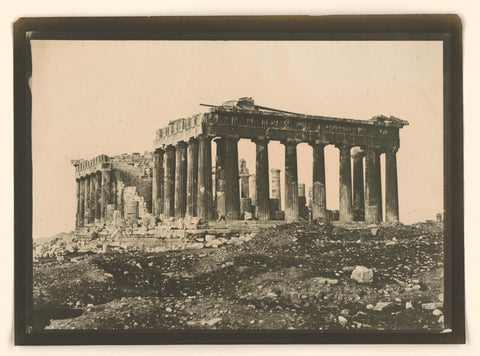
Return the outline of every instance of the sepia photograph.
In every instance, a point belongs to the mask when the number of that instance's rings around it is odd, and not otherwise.
[[[447,235],[449,214],[447,180],[448,133],[451,80],[448,36],[358,37],[333,36],[314,39],[306,37],[252,38],[112,38],[64,34],[56,37],[29,32],[27,42],[30,65],[26,72],[31,121],[31,243],[27,266],[31,266],[31,279],[26,279],[26,333],[183,333],[235,332],[261,335],[266,332],[318,335],[391,334],[440,335],[453,334],[451,272],[452,242]]]

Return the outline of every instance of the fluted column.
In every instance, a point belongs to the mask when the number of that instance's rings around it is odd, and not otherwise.
[[[380,150],[376,150],[375,152],[376,156],[375,163],[375,171],[376,179],[378,180],[378,184],[379,186],[377,192],[378,196],[377,199],[379,207],[378,213],[379,215],[379,222],[383,221],[383,205],[382,190],[381,169],[381,155],[382,151]]]
[[[159,216],[163,212],[164,204],[164,152],[166,152],[162,149],[156,149],[153,155],[153,161],[154,167],[153,166],[152,192],[152,214],[155,216]]]
[[[175,154],[175,146],[170,145],[165,148],[165,170],[164,193],[164,208],[163,213],[167,218],[175,216],[175,207],[174,203],[175,199],[175,163],[176,159]]]
[[[101,171],[102,178],[101,187],[102,185],[101,194],[101,215],[102,221],[105,221],[106,213],[108,204],[111,204],[112,199],[111,194],[111,170],[107,169],[105,169]]]
[[[325,145],[321,143],[309,143],[312,147],[313,151],[313,177],[312,200],[312,219],[327,219],[326,198],[326,191],[325,168],[325,162],[324,149]]]
[[[270,211],[269,180],[268,140],[264,138],[257,138],[252,140],[256,145],[256,187],[257,209],[257,216],[259,220],[270,220]]]
[[[396,156],[397,149],[390,149],[386,151],[385,168],[386,201],[386,222],[399,222],[398,194],[397,167]]]
[[[94,223],[95,221],[95,209],[96,205],[95,198],[95,174],[92,174],[88,177],[90,177],[90,188],[89,186],[90,197],[89,204],[90,204],[89,208],[90,212],[89,217],[89,223]]]
[[[226,141],[224,137],[221,137],[214,140],[216,144],[216,155],[215,178],[215,208],[216,210],[215,215],[217,218],[221,216],[226,216],[226,209],[225,186],[225,175],[226,153]]]
[[[377,166],[379,166],[379,156],[375,149],[371,148],[367,148],[365,151],[365,220],[368,222],[381,222],[381,206],[378,201],[379,195],[381,198],[381,183],[377,171]]]
[[[179,141],[176,146],[175,171],[175,198],[174,202],[175,212],[175,218],[181,218],[185,217],[186,209],[187,182],[187,143],[183,141]]]
[[[363,159],[365,155],[364,151],[360,149],[356,149],[353,153],[353,200],[352,204],[353,212],[353,216],[355,221],[365,221],[364,184],[364,178]]]
[[[352,195],[351,172],[351,165],[350,146],[346,145],[338,145],[340,152],[339,182],[339,217],[340,221],[348,222],[353,220],[352,209]]]
[[[293,140],[282,141],[282,143],[285,147],[285,219],[288,221],[295,221],[299,219],[298,200],[298,183],[297,160],[297,142]]]
[[[80,215],[80,179],[76,179],[76,204],[75,227],[78,228],[80,227],[79,217]]]
[[[94,177],[94,199],[95,211],[95,215],[94,220],[95,218],[95,223],[99,223],[101,220],[101,174],[100,172],[96,172],[93,177]]]
[[[207,136],[201,135],[198,138],[198,186],[197,193],[198,197],[197,202],[197,215],[200,219],[207,220],[211,220],[214,218],[213,213],[213,203],[212,180],[211,142],[211,138]]]
[[[236,220],[240,219],[240,194],[239,187],[238,144],[239,138],[228,136],[225,139],[225,202],[226,218],[230,220]]]
[[[79,227],[83,227],[84,226],[85,214],[85,177],[81,177],[80,180],[80,195],[79,200],[80,198],[79,205],[80,203],[79,210],[79,214],[78,221]]]
[[[198,176],[198,140],[193,138],[188,141],[187,154],[187,188],[186,215],[190,217],[197,216]]]
[[[90,200],[91,202],[90,187],[90,175],[85,176],[85,197],[84,195],[85,205],[84,203],[85,208],[84,221],[84,225],[88,225],[90,222],[91,207]]]

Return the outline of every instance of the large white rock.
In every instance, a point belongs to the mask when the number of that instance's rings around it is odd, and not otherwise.
[[[360,283],[371,283],[373,280],[373,270],[368,268],[364,266],[356,266],[354,270],[352,271],[351,278],[355,280]]]

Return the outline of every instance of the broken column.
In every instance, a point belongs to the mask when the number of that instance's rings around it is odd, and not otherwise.
[[[309,143],[312,147],[313,153],[313,176],[312,199],[312,219],[327,219],[326,198],[325,164],[324,149],[325,145],[322,143],[315,142],[317,143]]]
[[[306,197],[305,184],[301,182],[298,186],[298,194],[299,216],[300,216],[304,219],[308,219],[308,212],[306,209]]]
[[[257,138],[252,140],[256,145],[256,209],[258,220],[270,220],[270,208],[269,185],[268,143],[269,142],[265,138]]]
[[[192,137],[188,142],[187,153],[187,183],[186,212],[186,216],[192,217],[197,216],[197,200],[198,192],[197,194],[198,184],[198,141]]]
[[[239,182],[238,159],[238,144],[239,138],[231,136],[227,136],[225,139],[225,217],[230,220],[238,220],[240,217],[240,201]]]
[[[352,150],[353,164],[353,187],[352,200],[353,217],[354,221],[365,221],[364,184],[364,178],[363,159],[365,155],[364,151],[357,147]]]
[[[239,170],[240,182],[240,213],[242,218],[245,218],[245,213],[251,214],[251,201],[249,187],[249,180],[250,176],[248,168],[246,166],[246,162],[243,158],[239,162],[240,166]]]
[[[164,149],[157,149],[153,154],[153,165],[152,190],[152,214],[155,216],[159,216],[163,212],[164,204]]]
[[[187,174],[187,143],[183,141],[179,141],[176,146],[175,169],[175,189],[174,208],[175,218],[184,218],[186,211],[186,200],[187,180],[186,182]]]
[[[212,179],[211,143],[211,138],[207,136],[201,135],[198,138],[198,188],[197,211],[197,215],[200,219],[209,220],[213,219],[213,202]]]
[[[226,157],[225,159],[226,151],[226,142],[224,137],[221,137],[214,140],[216,144],[216,155],[215,178],[215,191],[216,195],[215,200],[215,206],[216,210],[215,214],[216,218],[224,217],[226,216],[225,195],[225,171]]]
[[[165,170],[164,193],[164,208],[163,213],[166,218],[175,216],[175,207],[174,203],[175,199],[175,159],[176,161],[175,152],[175,147],[171,145],[168,145],[165,150]]]
[[[337,147],[340,151],[339,183],[339,220],[345,222],[349,222],[353,220],[352,209],[352,196],[351,173],[351,160],[350,151],[351,147],[348,145],[338,145]]]
[[[381,220],[380,206],[378,201],[380,186],[379,178],[376,172],[377,160],[379,160],[379,156],[374,148],[367,148],[365,151],[365,220],[368,222],[380,222]]]
[[[299,216],[298,209],[298,184],[297,161],[297,141],[289,139],[281,142],[285,147],[285,219],[288,221],[297,221]]]
[[[252,202],[252,206],[256,206],[257,202],[256,201],[256,175],[252,174],[250,177],[250,195]]]
[[[390,149],[386,151],[385,164],[385,174],[386,213],[386,222],[399,222],[398,195],[397,167],[396,159],[396,155],[397,149],[394,149]]]
[[[281,210],[281,191],[280,170],[275,168],[270,169],[271,174],[272,194],[272,199],[276,200],[276,205],[279,206],[277,210]]]

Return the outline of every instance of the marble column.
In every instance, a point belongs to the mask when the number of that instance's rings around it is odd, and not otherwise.
[[[225,176],[226,154],[226,141],[224,137],[221,137],[214,140],[216,144],[216,155],[215,178],[215,215],[218,219],[221,215],[222,216],[226,217],[226,209],[225,186]]]
[[[230,136],[225,137],[225,204],[226,218],[230,220],[236,220],[240,219],[240,194],[239,187],[238,144],[239,138]]]
[[[96,202],[95,197],[96,197],[95,192],[95,173],[94,173],[90,175],[90,190],[89,188],[90,194],[90,208],[89,206],[90,212],[89,219],[89,223],[94,223],[95,221],[95,214],[96,214],[95,210],[96,206]]]
[[[380,210],[379,210],[381,206],[378,201],[379,196],[379,192],[381,185],[379,178],[377,174],[377,161],[379,160],[379,156],[374,148],[367,148],[365,151],[365,221],[372,223],[381,222],[381,214]],[[381,197],[381,191],[380,194]]]
[[[85,205],[84,203],[85,208],[84,221],[84,225],[88,225],[90,222],[91,207],[90,200],[91,202],[90,187],[90,175],[85,176],[85,193],[84,197]]]
[[[299,219],[298,202],[298,183],[297,160],[297,142],[294,140],[287,140],[281,142],[285,147],[285,219],[288,221],[296,221]]]
[[[187,183],[186,212],[186,216],[193,217],[197,216],[197,207],[198,185],[198,143],[197,139],[192,138],[188,141],[187,154]]]
[[[321,143],[309,143],[312,147],[313,153],[313,174],[312,201],[312,219],[327,219],[326,198],[326,190],[325,167],[325,162],[324,149],[325,145]]]
[[[81,177],[80,180],[80,198],[79,217],[79,227],[83,227],[84,226],[85,216],[85,177]]]
[[[268,150],[268,143],[269,141],[264,138],[257,138],[252,140],[256,145],[256,198],[257,202],[256,206],[257,216],[259,220],[270,220],[270,207],[269,184],[269,173]]]
[[[111,170],[107,169],[105,169],[101,171],[102,178],[101,187],[102,185],[101,194],[101,215],[102,221],[106,222],[105,221],[106,213],[107,209],[107,205],[112,203],[111,190]]]
[[[175,197],[175,168],[176,162],[175,146],[170,145],[165,148],[165,169],[164,192],[164,208],[163,213],[165,216],[167,218],[175,216],[175,203],[174,205]]]
[[[399,221],[398,194],[397,168],[396,155],[397,149],[390,149],[386,151],[385,163],[385,167],[386,205],[386,221],[392,223]]]
[[[282,210],[281,199],[281,185],[280,174],[280,170],[275,168],[270,169],[271,174],[272,194],[272,199],[276,200],[277,201],[276,205],[278,206],[278,210]]]
[[[378,213],[379,215],[379,221],[383,221],[383,205],[382,190],[381,169],[381,155],[382,151],[380,150],[376,150],[375,152],[376,156],[375,163],[375,171],[376,179],[378,180],[378,184],[379,186],[377,192],[378,196],[377,199],[379,207]]]
[[[349,222],[353,220],[352,207],[351,162],[350,149],[352,148],[348,145],[339,145],[336,147],[340,150],[339,185],[339,220],[345,222]]]
[[[175,191],[174,206],[175,218],[181,218],[185,217],[186,209],[187,183],[187,143],[183,141],[179,141],[176,146],[175,171]]]
[[[197,196],[198,194],[197,203],[197,217],[204,220],[211,220],[214,218],[213,211],[213,202],[212,179],[211,141],[211,138],[207,136],[201,135],[198,138],[198,183]]]
[[[364,151],[360,149],[354,149],[353,156],[353,200],[352,204],[353,212],[353,216],[355,221],[363,221],[365,220],[364,183],[364,176],[363,159],[365,155]]]
[[[80,179],[76,179],[76,197],[77,201],[76,208],[76,212],[75,219],[76,217],[75,225],[76,229],[80,227],[80,189],[81,191],[80,184]]]
[[[101,173],[97,171],[94,175],[94,183],[95,181],[94,188],[94,193],[95,215],[94,219],[96,224],[100,223],[101,219]]]
[[[153,158],[153,164],[152,191],[152,214],[155,216],[159,216],[162,212],[163,214],[164,202],[164,150],[160,148],[154,151]]]

